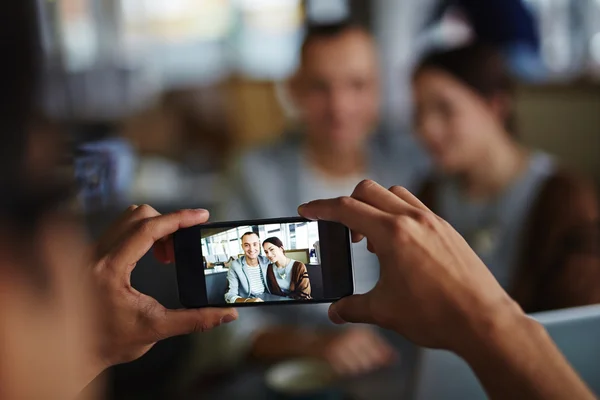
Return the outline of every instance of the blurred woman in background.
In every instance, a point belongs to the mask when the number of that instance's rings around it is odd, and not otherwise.
[[[420,198],[435,212],[456,228],[484,261],[499,282],[527,312],[575,306],[600,302],[600,244],[598,200],[593,185],[568,171],[547,154],[525,148],[517,142],[514,114],[514,97],[511,79],[502,59],[494,48],[476,43],[466,47],[430,55],[419,64],[413,78],[418,136],[431,154],[438,170],[423,186]]]
[[[275,295],[301,300],[307,300],[311,298],[311,286],[306,266],[302,262],[288,258],[285,253],[283,242],[278,237],[270,237],[263,242],[263,248],[267,257],[271,263],[268,267],[267,274],[267,281],[271,293]]]

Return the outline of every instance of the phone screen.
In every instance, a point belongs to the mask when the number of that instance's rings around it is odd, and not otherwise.
[[[340,224],[318,221],[310,221],[300,218],[285,218],[269,220],[232,222],[196,226],[178,231],[175,235],[175,253],[180,299],[184,306],[190,308],[221,306],[237,306],[299,302],[330,302],[353,293],[353,282],[350,237],[348,229]]]

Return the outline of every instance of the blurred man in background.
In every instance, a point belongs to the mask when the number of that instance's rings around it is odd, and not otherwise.
[[[351,194],[357,183],[368,177],[388,185],[400,184],[413,189],[418,181],[418,169],[406,162],[391,151],[378,145],[377,135],[380,113],[380,81],[377,49],[373,37],[362,27],[347,22],[309,28],[301,50],[299,69],[289,83],[289,94],[299,116],[300,128],[296,135],[287,136],[280,142],[272,146],[247,153],[234,163],[225,200],[226,207],[220,217],[227,220],[280,217],[295,215],[297,205],[319,198],[328,198]],[[389,364],[394,358],[395,351],[373,330],[359,327],[341,330],[315,331],[314,326],[332,327],[327,319],[326,308],[317,305],[292,308],[284,307],[274,310],[244,310],[244,314],[259,314],[238,325],[237,329],[244,327],[244,336],[236,340],[248,342],[248,330],[259,329],[250,346],[250,352],[256,359],[273,361],[293,357],[309,356],[323,358],[341,373],[355,374],[368,371]],[[362,244],[354,248],[356,287],[357,292],[370,291],[378,277],[377,260]],[[265,327],[275,321],[285,324],[286,328]]]
[[[409,188],[415,187],[417,174],[411,166],[394,159],[394,154],[378,145],[376,136],[380,113],[380,80],[377,50],[374,40],[368,32],[359,26],[347,22],[310,28],[301,50],[300,68],[288,84],[290,97],[299,115],[299,131],[291,135],[284,135],[284,139],[275,145],[245,154],[233,164],[226,197],[226,208],[222,216],[228,219],[276,217],[294,215],[296,205],[320,197],[333,197],[352,192],[354,186],[366,177],[376,177],[385,184],[401,183]]]

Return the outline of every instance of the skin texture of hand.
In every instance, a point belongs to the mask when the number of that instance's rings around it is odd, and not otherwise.
[[[96,297],[101,319],[99,326],[101,342],[98,359],[104,367],[132,361],[144,355],[156,342],[170,337],[209,330],[221,324],[234,321],[238,315],[234,309],[206,309],[168,310],[151,297],[139,292],[131,286],[130,276],[138,261],[153,247],[156,258],[165,263],[172,263],[174,259],[173,246],[169,236],[179,229],[205,223],[210,215],[204,210],[184,210],[163,216],[149,206],[131,206],[108,231],[96,246],[96,261],[92,267],[94,284],[98,291]]]
[[[300,209],[301,215],[310,219],[320,219],[340,222],[352,228],[354,241],[361,241],[364,235],[368,238],[368,249],[377,254],[381,264],[380,280],[371,292],[342,299],[331,307],[330,316],[335,323],[352,322],[372,323],[398,332],[422,346],[455,350],[465,334],[463,327],[472,325],[471,315],[480,316],[504,307],[519,309],[502,289],[480,259],[474,254],[461,236],[447,223],[428,210],[423,204],[404,189],[397,187],[387,190],[370,180],[359,184],[351,197],[311,202]]]
[[[541,325],[525,315],[518,305],[506,294],[486,267],[457,232],[446,222],[431,212],[416,198],[403,188],[395,187],[388,190],[371,181],[365,181],[358,185],[351,197],[315,201],[300,207],[299,213],[307,219],[339,222],[351,228],[354,242],[367,237],[369,250],[378,256],[380,263],[380,280],[372,291],[366,294],[346,297],[330,307],[330,317],[334,323],[357,322],[374,324],[394,330],[419,345],[450,350],[464,358],[476,374],[490,397],[496,399],[516,398],[539,399],[594,399],[593,395],[565,360]]]

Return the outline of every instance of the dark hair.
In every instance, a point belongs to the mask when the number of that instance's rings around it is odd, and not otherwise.
[[[244,237],[252,235],[256,235],[259,239],[260,241],[260,235],[259,237],[258,233],[251,231],[253,232],[247,232],[242,235],[240,239],[241,241]]]
[[[414,79],[427,70],[433,69],[445,72],[466,85],[483,98],[487,100],[498,94],[507,94],[511,97],[514,93],[513,80],[503,57],[494,47],[487,44],[477,42],[466,46],[450,50],[432,53],[424,57],[417,66],[413,75]],[[512,133],[516,133],[514,117],[510,112],[504,122],[505,128]]]
[[[284,245],[282,241],[277,237],[272,237],[265,239],[263,243],[263,248],[265,243],[269,243],[275,246],[283,249],[284,247]]]
[[[340,36],[351,31],[360,31],[369,34],[367,29],[360,24],[351,20],[344,20],[339,22],[323,24],[309,24],[306,29],[306,33],[301,48],[301,58],[304,60],[308,47],[316,41],[323,39],[328,39]]]

